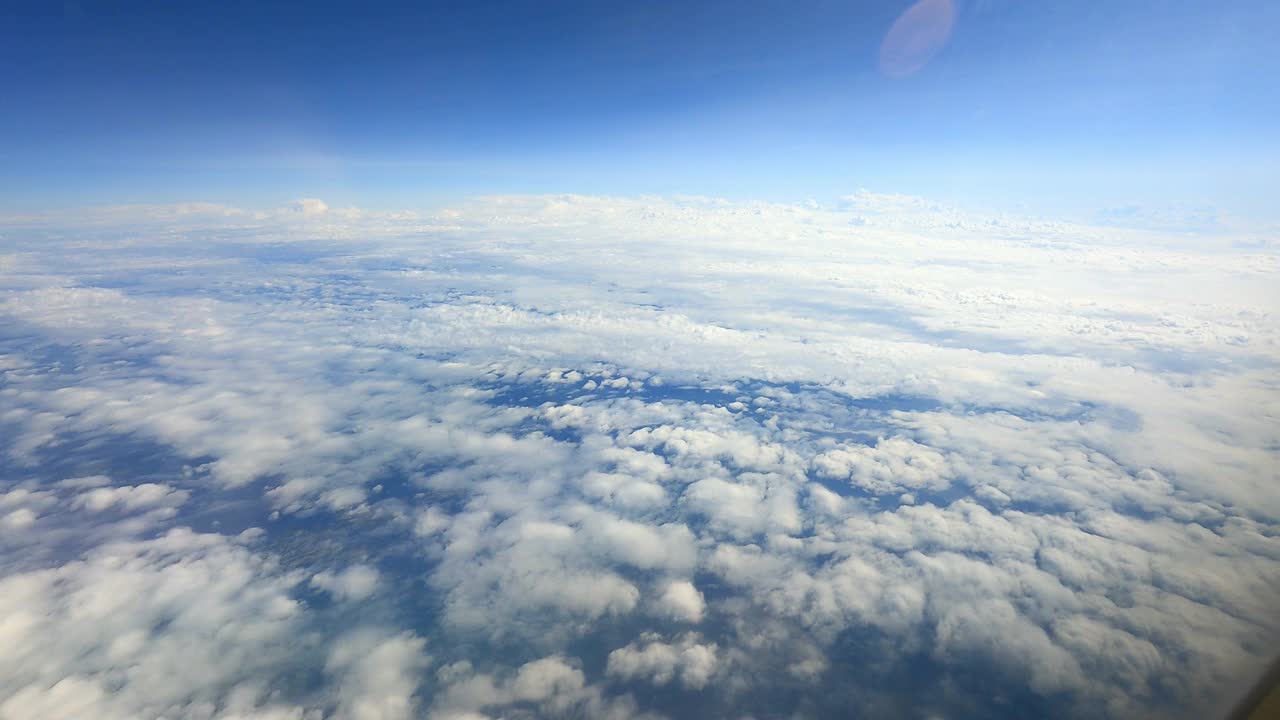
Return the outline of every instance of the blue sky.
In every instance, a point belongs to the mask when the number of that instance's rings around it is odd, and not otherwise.
[[[373,207],[427,205],[465,195],[516,192],[699,194],[744,198],[830,200],[864,186],[1004,209],[1081,214],[1130,205],[1203,207],[1273,222],[1266,193],[1278,156],[1274,125],[1280,11],[1268,2],[1014,2],[1010,0],[957,0],[952,32],[928,64],[906,77],[888,77],[877,62],[886,33],[911,2],[791,2],[213,3],[19,3],[0,28],[0,204],[10,209],[104,203],[206,200],[263,206],[306,195]]]

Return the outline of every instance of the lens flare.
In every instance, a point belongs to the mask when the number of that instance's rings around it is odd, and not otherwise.
[[[918,0],[900,15],[890,28],[882,42],[879,59],[879,68],[884,75],[893,79],[902,79],[919,71],[944,47],[953,29],[956,14],[953,0]]]

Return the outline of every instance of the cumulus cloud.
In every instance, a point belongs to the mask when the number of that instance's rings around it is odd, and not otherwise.
[[[0,522],[6,530],[19,530],[27,528],[34,523],[38,516],[32,509],[23,507],[9,512],[0,518]]]
[[[306,216],[321,215],[328,212],[329,208],[327,204],[318,199],[312,198],[304,198],[295,202],[290,208]]]
[[[379,574],[375,568],[363,565],[355,565],[336,573],[325,571],[318,573],[311,578],[310,584],[328,592],[336,599],[358,601],[366,599],[374,593],[378,586]]]
[[[657,718],[653,714],[639,711],[630,695],[611,695],[598,686],[588,683],[582,670],[558,654],[530,661],[503,675],[476,672],[469,661],[461,661],[441,669],[439,675],[443,688],[430,717],[455,719],[502,716],[504,708],[532,705],[537,708],[539,716],[554,718],[569,717],[598,717],[619,720]]]
[[[148,507],[165,506],[177,506],[183,504],[189,496],[188,492],[175,489],[164,484],[147,483],[134,486],[96,487],[79,494],[72,501],[72,507],[87,509],[92,512],[101,512],[116,506],[131,510]]]
[[[879,495],[895,494],[907,490],[944,491],[950,484],[950,473],[945,456],[934,449],[903,437],[879,439],[874,447],[856,445],[825,452],[814,459],[813,464],[818,473],[826,477],[844,480],[865,491]]]
[[[409,633],[390,635],[371,629],[363,629],[336,639],[325,664],[326,671],[337,679],[339,698],[339,716],[356,720],[408,720],[417,716],[417,702],[414,696],[429,658],[424,652],[425,641]]]
[[[674,643],[663,642],[656,635],[644,635],[640,641],[612,651],[608,656],[607,674],[625,679],[643,679],[658,685],[665,685],[676,679],[687,688],[700,689],[706,686],[716,671],[717,665],[716,645],[712,644],[700,644],[696,635],[685,635]]]
[[[114,540],[63,566],[9,574],[0,580],[0,640],[6,648],[0,667],[0,718],[145,717],[296,718],[317,716],[328,707],[338,707],[341,716],[362,720],[393,720],[414,716],[414,693],[427,660],[421,640],[409,633],[364,628],[335,639],[317,634],[304,606],[293,595],[302,577],[254,550],[261,532],[227,536],[175,529],[151,540]],[[299,673],[318,672],[317,655],[324,658],[323,671],[332,678],[332,687],[302,692],[288,678]]]
[[[292,653],[301,610],[289,591],[298,579],[277,570],[232,539],[175,530],[151,541],[115,543],[103,546],[84,560],[59,567],[10,575],[0,580],[5,653],[0,675],[5,700],[0,705],[0,716],[8,718],[93,716],[102,718],[196,714],[199,706],[226,707],[241,698],[268,699],[272,680],[295,662]]]
[[[689,581],[677,580],[667,584],[658,601],[658,605],[661,611],[669,616],[682,621],[696,623],[702,620],[706,605],[703,594]]]

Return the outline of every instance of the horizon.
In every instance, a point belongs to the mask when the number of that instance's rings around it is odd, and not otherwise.
[[[0,123],[0,194],[5,209],[149,202],[283,203],[298,197],[325,197],[337,205],[436,205],[485,194],[700,195],[789,202],[833,200],[860,187],[1000,210],[1088,217],[1121,208],[1208,213],[1269,225],[1278,219],[1264,188],[1280,156],[1272,125],[1280,100],[1272,78],[1280,69],[1280,54],[1266,28],[1277,26],[1280,10],[1264,1],[1221,4],[1127,2],[1026,7],[1012,2],[929,0],[912,16],[907,2],[782,4],[776,2],[626,5],[591,3],[381,3],[369,8],[339,2],[262,6],[231,3],[178,9],[151,3],[18,3],[0,33],[8,111]]]

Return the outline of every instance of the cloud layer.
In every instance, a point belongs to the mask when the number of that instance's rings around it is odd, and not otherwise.
[[[335,210],[315,199],[269,214],[205,205],[121,208],[56,219],[10,219],[0,255],[0,436],[6,459],[0,503],[0,647],[0,717],[350,718],[467,717],[1024,717],[1202,716],[1225,705],[1280,641],[1280,481],[1277,476],[1280,257],[1254,243],[966,213],[909,197],[859,192],[835,207],[566,196],[485,198],[430,216]]]

